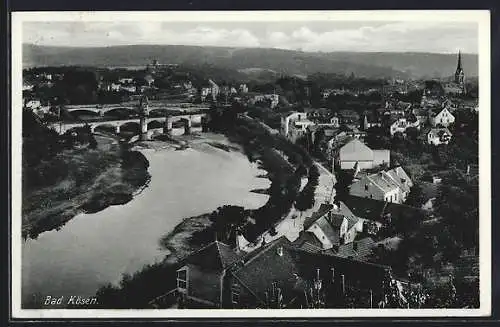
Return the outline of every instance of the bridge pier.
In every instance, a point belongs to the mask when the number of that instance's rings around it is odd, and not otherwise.
[[[120,133],[120,127],[118,124],[115,128],[115,133],[118,134]]]
[[[183,134],[188,135],[191,133],[191,128],[192,124],[191,119],[185,119],[185,133]]]
[[[142,141],[144,141],[148,139],[148,130],[147,121],[143,116],[140,120],[140,126],[141,130],[140,139]]]
[[[163,133],[171,135],[172,133],[173,125],[172,121],[168,118],[167,118],[165,122]]]

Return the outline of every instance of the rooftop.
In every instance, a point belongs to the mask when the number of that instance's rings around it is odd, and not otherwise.
[[[384,215],[389,214],[393,217],[404,214],[415,215],[428,215],[428,212],[422,209],[402,204],[381,201],[367,198],[349,195],[343,200],[356,216],[369,220],[379,221],[379,222],[385,223]]]
[[[218,241],[214,241],[206,246],[188,256],[185,260],[186,263],[194,265],[209,270],[222,271],[236,262],[242,257],[241,255],[236,253],[230,246],[225,244]]]

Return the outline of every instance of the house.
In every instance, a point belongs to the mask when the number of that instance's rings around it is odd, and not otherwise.
[[[443,86],[443,87],[445,94],[450,95],[459,95],[463,94],[463,87],[459,84],[455,83],[451,82],[453,83],[448,83]]]
[[[352,110],[340,110],[338,114],[339,114],[340,123],[346,125],[352,125],[358,127],[360,127],[360,117],[358,113],[356,111]]]
[[[388,202],[403,203],[408,195],[413,184],[411,180],[406,173],[401,167],[397,167],[390,170],[380,172],[373,174],[365,175],[351,184],[349,191],[350,195],[368,198]]]
[[[428,113],[426,109],[417,107],[415,108],[413,108],[412,111],[413,115],[416,117],[419,122],[419,124],[420,126],[424,126],[428,121]]]
[[[405,134],[407,129],[411,127],[415,128],[420,129],[420,122],[414,114],[407,114],[409,115],[401,116],[397,116],[391,117],[391,123],[389,129],[390,135],[394,137],[394,134],[399,133]]]
[[[376,246],[376,242],[370,237],[364,237],[364,238],[345,244],[339,246],[338,252],[336,254],[339,256],[347,258],[351,258],[362,261],[366,261],[369,260],[373,253],[373,250]]]
[[[373,127],[381,127],[382,125],[382,121],[372,113],[370,112],[366,112],[363,119],[363,128],[365,131]]]
[[[123,85],[130,84],[133,82],[133,78],[120,78],[118,81],[119,83]]]
[[[444,128],[434,128],[430,130],[427,134],[427,143],[433,145],[447,144],[450,142],[452,135],[448,128],[442,127]]]
[[[343,170],[352,169],[356,168],[361,170],[364,169],[370,169],[382,165],[390,163],[390,150],[372,150],[358,139],[354,138],[346,144],[340,148],[336,157],[336,164]]]
[[[291,112],[281,117],[281,133],[286,137],[294,141],[299,137],[305,135],[309,126],[315,125],[315,123],[307,119],[307,114],[300,112]]]
[[[353,290],[358,294],[372,295],[374,304],[384,299],[384,281],[393,280],[391,267],[364,262],[350,256],[342,256],[318,251],[314,248],[302,247],[309,242],[292,243],[285,237],[281,237],[247,254],[241,254],[220,242],[214,242],[191,255],[183,261],[183,266],[177,270],[177,291],[185,307],[190,308],[311,308],[311,303],[320,299],[325,307],[332,307],[343,302],[346,294],[354,295]],[[365,296],[360,296],[353,299],[358,303],[369,306]],[[348,254],[350,249],[346,248],[343,253]],[[309,233],[309,238],[314,242]]]
[[[422,208],[419,208],[402,204],[371,199],[363,197],[348,195],[343,200],[343,201],[347,207],[348,205],[352,213],[367,222],[374,222],[378,228],[385,224],[391,224],[393,220],[404,215],[414,217],[430,216],[430,213]]]
[[[279,103],[279,95],[277,94],[265,94],[263,95],[255,95],[251,101],[252,104],[254,104],[258,102],[269,101],[269,105],[271,109],[275,108]]]
[[[239,87],[239,92],[244,93],[248,93],[248,88],[246,84],[240,84]]]
[[[25,102],[25,108],[32,109],[37,109],[41,107],[41,103],[40,100],[36,99],[30,99]]]
[[[34,87],[34,85],[30,83],[26,82],[23,82],[22,91],[32,91]]]
[[[223,307],[224,293],[226,280],[225,279],[226,274],[229,267],[242,258],[243,253],[238,253],[229,246],[221,242],[215,241],[188,256],[183,262],[181,267],[177,271],[177,291],[180,293],[184,300],[188,302],[190,307],[196,308],[197,307]]]
[[[363,222],[358,219],[342,202],[338,202],[332,205],[328,204],[322,204],[318,210],[312,216],[307,218],[304,222],[304,231],[307,232],[312,233],[321,244],[322,249],[333,249],[336,251],[340,245],[352,242],[358,233],[362,232],[363,228]]]
[[[445,127],[449,126],[455,122],[455,118],[451,112],[446,108],[441,108],[443,109],[431,110],[429,112],[429,121],[431,125],[435,127],[436,126],[441,125]]]

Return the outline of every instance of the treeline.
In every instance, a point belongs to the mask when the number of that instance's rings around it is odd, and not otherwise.
[[[263,232],[270,228],[288,212],[295,201],[299,193],[301,177],[307,173],[306,168],[313,166],[312,159],[305,149],[291,142],[281,135],[272,134],[257,121],[246,116],[238,117],[238,113],[245,109],[236,105],[232,108],[224,109],[211,108],[211,130],[222,132],[228,136],[231,140],[242,145],[245,153],[252,162],[258,161],[267,172],[271,183],[269,190],[269,200],[264,206],[251,212],[250,216],[254,222],[241,227],[242,231],[249,240],[253,240]]]

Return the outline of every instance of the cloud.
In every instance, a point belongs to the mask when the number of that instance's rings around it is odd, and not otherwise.
[[[101,46],[135,44],[167,44],[242,47],[269,47],[287,49],[299,49],[305,51],[401,51],[454,52],[458,49],[468,52],[477,53],[477,26],[471,23],[415,22],[360,22],[347,25],[334,22],[325,22],[306,25],[302,22],[297,22],[285,29],[278,23],[260,23],[258,27],[249,22],[243,23],[198,23],[177,25],[173,23],[149,21],[151,22],[88,22],[24,23],[24,42],[51,45],[82,46]],[[265,32],[261,32],[263,25],[265,26]]]

